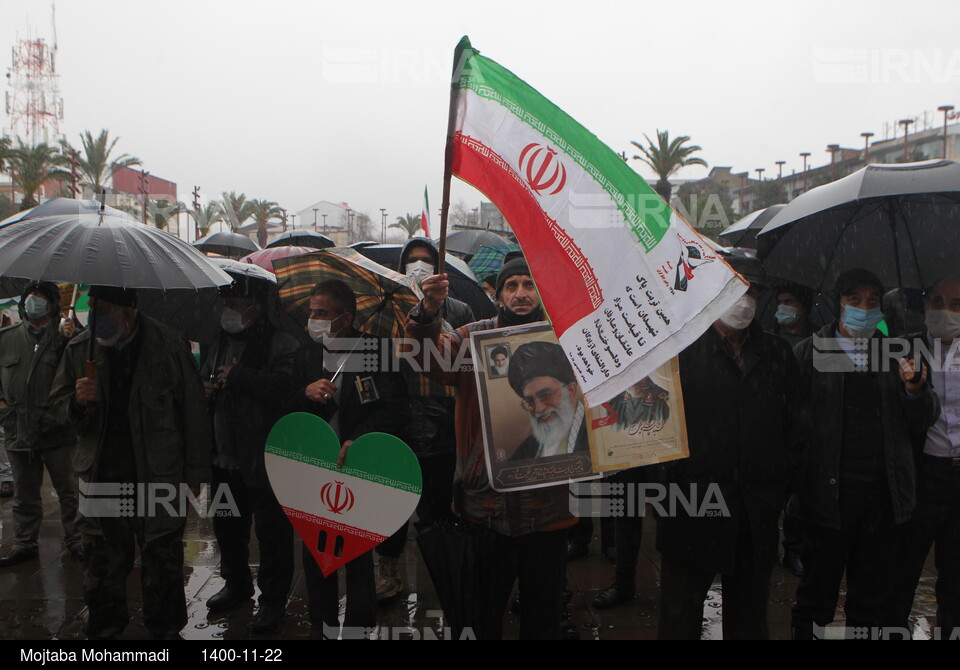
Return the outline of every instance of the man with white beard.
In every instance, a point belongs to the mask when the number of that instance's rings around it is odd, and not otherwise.
[[[578,387],[571,367],[559,345],[547,342],[529,342],[520,346],[511,358],[508,373],[508,382],[521,399],[521,405],[530,415],[532,433],[516,450],[510,460],[521,460],[569,454],[588,449],[588,444],[583,404],[580,400]]]

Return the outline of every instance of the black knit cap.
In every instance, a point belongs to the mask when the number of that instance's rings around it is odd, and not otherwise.
[[[89,291],[88,298],[100,299],[118,306],[135,308],[137,303],[137,294],[136,289],[132,289],[109,286],[92,286]]]
[[[882,297],[884,291],[883,284],[875,275],[867,270],[860,268],[855,268],[844,272],[839,275],[835,283],[836,293],[838,299],[847,294],[858,285],[863,284],[868,284],[876,287]]]
[[[510,359],[508,374],[509,383],[518,396],[523,396],[522,390],[528,381],[534,378],[542,376],[552,377],[565,384],[576,381],[572,368],[561,346],[550,342],[535,341],[526,343],[516,349]]]
[[[497,276],[496,285],[496,293],[499,295],[503,286],[508,278],[517,275],[530,275],[529,267],[525,258],[521,256],[507,261],[501,268]]]

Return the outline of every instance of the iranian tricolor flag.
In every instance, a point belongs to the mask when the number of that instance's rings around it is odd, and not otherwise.
[[[486,194],[510,223],[526,256],[553,327],[577,375],[589,403],[596,406],[638,382],[692,343],[746,290],[746,284],[717,255],[711,245],[679,217],[624,161],[582,126],[508,70],[474,50],[465,36],[455,51],[450,133],[452,173]]]

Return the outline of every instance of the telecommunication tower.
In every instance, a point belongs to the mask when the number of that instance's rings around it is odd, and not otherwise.
[[[41,143],[56,145],[61,138],[60,122],[63,118],[63,101],[60,94],[59,77],[56,71],[56,33],[54,24],[54,35],[52,48],[42,38],[18,40],[12,51],[12,66],[7,70],[8,88],[6,95],[6,111],[10,119],[9,136],[18,137],[24,144],[32,146]]]

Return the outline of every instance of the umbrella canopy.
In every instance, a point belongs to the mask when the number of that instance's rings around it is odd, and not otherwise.
[[[62,283],[72,282],[142,289],[158,289],[165,290],[214,288],[230,282],[230,278],[206,258],[202,253],[174,235],[140,223],[137,219],[119,210],[98,206],[95,212],[80,207],[79,213],[61,213],[44,216],[32,216],[0,226],[0,275],[9,278],[36,279]]]
[[[220,291],[202,291],[190,300],[184,300],[176,294],[168,292],[163,294],[147,291],[138,297],[138,306],[141,311],[181,332],[191,341],[207,344],[215,343],[221,331],[220,318],[225,304]],[[290,324],[280,317],[278,310],[276,277],[270,272],[256,265],[223,258],[213,258],[212,262],[230,277],[233,285],[239,280],[265,283],[267,290],[267,316],[275,325],[289,328]]]
[[[506,255],[510,253],[521,252],[521,248],[519,244],[508,244],[504,246],[483,246],[476,252],[467,264],[478,278],[482,278],[492,274],[497,274],[502,266]]]
[[[32,208],[17,213],[0,222],[0,227],[14,222],[41,218],[48,216],[57,216],[99,213],[101,205],[99,201],[93,200],[77,200],[66,198],[54,198]]]
[[[194,242],[193,246],[203,252],[217,254],[228,257],[241,257],[261,249],[255,242],[246,236],[230,232],[214,232]]]
[[[719,234],[721,241],[733,247],[757,248],[756,236],[773,217],[787,205],[777,204],[753,212],[735,222]]]
[[[287,246],[269,248],[260,250],[241,258],[240,262],[256,265],[270,272],[274,271],[273,261],[293,256],[297,256],[305,254],[315,253],[317,250],[309,247]]]
[[[859,267],[872,271],[887,287],[924,288],[940,278],[957,272],[957,259],[960,252],[960,164],[937,160],[917,163],[870,165],[849,176],[803,194],[783,208],[758,235],[759,251],[768,273],[821,291],[833,289],[838,275],[848,269]]]
[[[309,317],[309,294],[317,283],[335,278],[343,281],[354,291],[357,307],[354,325],[358,330],[379,337],[402,337],[407,314],[423,295],[414,280],[375,263],[351,248],[334,248],[307,255],[277,260],[274,264],[278,282],[281,305],[285,311],[291,314],[298,325],[305,326]]]
[[[265,248],[275,248],[285,246],[293,246],[306,247],[316,249],[324,249],[336,246],[336,244],[328,237],[313,231],[302,229],[295,229],[279,234],[273,241],[267,244]]]
[[[476,253],[484,246],[504,246],[510,244],[511,240],[492,232],[485,230],[462,230],[448,234],[446,238],[446,250],[466,255],[472,255]]]

